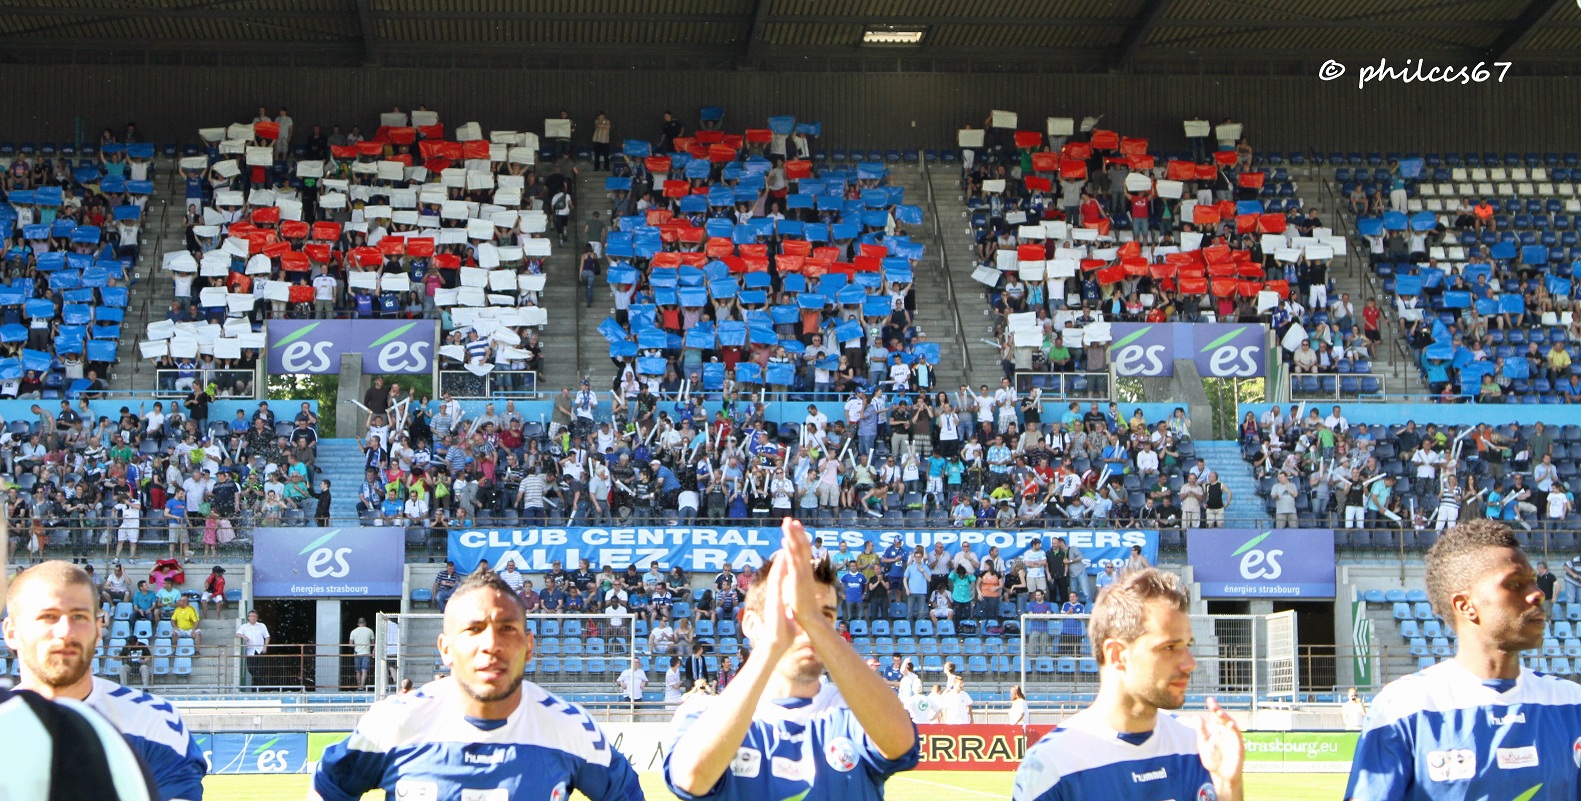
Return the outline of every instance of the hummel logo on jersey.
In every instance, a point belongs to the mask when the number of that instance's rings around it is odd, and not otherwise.
[[[1167,770],[1161,767],[1155,770],[1140,773],[1132,772],[1133,782],[1139,783],[1159,780],[1167,778]]]
[[[1500,716],[1494,714],[1489,711],[1488,718],[1489,725],[1496,726],[1518,723],[1526,723],[1526,717],[1523,712],[1513,712]]]
[[[492,750],[486,753],[465,752],[463,756],[465,764],[492,766],[516,759],[516,748],[512,746],[504,749]]]

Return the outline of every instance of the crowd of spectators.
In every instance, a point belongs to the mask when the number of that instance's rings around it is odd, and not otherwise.
[[[1239,125],[1229,120],[1217,127],[1218,151],[1196,141],[1193,154],[1149,155],[1148,142],[1091,126],[1071,137],[989,128],[982,146],[962,149],[963,186],[976,240],[976,279],[986,286],[1004,373],[1103,373],[1107,367],[1108,322],[1263,322],[1274,328],[1281,338],[1296,325],[1308,333],[1303,351],[1285,353],[1297,373],[1367,373],[1378,336],[1376,314],[1357,307],[1348,295],[1331,295],[1330,265],[1337,244],[1315,209],[1304,209],[1280,155],[1255,154]],[[1083,378],[1069,385],[1073,394],[1104,389]]]
[[[1413,168],[1403,172],[1393,153],[1384,176],[1393,188],[1388,202],[1364,200],[1372,183],[1367,169],[1336,168],[1336,178],[1351,195],[1357,230],[1367,244],[1372,266],[1392,296],[1402,336],[1431,394],[1441,402],[1564,403],[1581,394],[1581,379],[1573,370],[1581,329],[1572,313],[1575,294],[1571,263],[1581,255],[1571,213],[1580,211],[1570,171],[1557,154],[1532,154],[1483,155],[1471,166],[1458,153],[1405,159]]]
[[[439,318],[445,338],[442,359],[460,374],[456,388],[477,396],[498,389],[526,389],[524,373],[542,367],[537,332],[548,320],[539,300],[553,238],[566,243],[565,223],[574,204],[576,167],[567,154],[540,153],[536,134],[505,131],[484,132],[473,122],[447,133],[437,114],[421,107],[409,113],[397,109],[380,115],[381,124],[371,137],[313,127],[303,143],[293,144],[294,123],[285,108],[272,117],[261,107],[252,122],[202,130],[208,150],[181,158],[186,208],[186,250],[164,254],[176,297],[158,330],[150,326],[150,338],[171,340],[167,352],[150,354],[183,386],[195,371],[221,370],[227,378],[241,375],[256,358],[257,343],[248,340],[265,317]],[[494,385],[470,386],[465,381],[496,371],[513,374]],[[201,335],[205,325],[223,325],[216,338],[240,340],[227,347]],[[222,391],[240,390],[233,382],[219,381]]]
[[[60,401],[58,411],[34,404],[31,419],[9,420],[0,434],[0,459],[5,469],[4,510],[16,555],[37,560],[60,558],[88,564],[109,555],[136,566],[139,544],[164,545],[165,558],[191,562],[199,553],[211,560],[221,548],[257,526],[304,524],[308,518],[329,520],[330,482],[315,477],[318,417],[305,402],[288,421],[261,401],[252,413],[239,409],[231,420],[209,419],[209,408],[214,399],[199,387],[184,399],[122,406],[118,415],[96,415],[86,400]]]
[[[1530,544],[1531,532],[1547,531],[1553,547],[1571,551],[1576,544],[1574,483],[1581,472],[1581,428],[1536,423],[1458,427],[1412,421],[1390,426],[1351,424],[1336,405],[1326,416],[1319,408],[1282,410],[1277,405],[1259,417],[1249,411],[1239,428],[1244,453],[1260,480],[1259,491],[1279,527],[1330,527],[1358,533],[1344,542],[1361,546],[1395,547],[1404,535],[1408,546],[1429,544],[1437,532],[1463,519],[1486,517],[1506,521]],[[1375,541],[1368,531],[1384,535]]]
[[[116,356],[134,266],[140,254],[144,209],[154,186],[154,146],[138,140],[134,124],[119,136],[106,128],[97,143],[80,146],[0,145],[5,171],[0,177],[0,398],[59,399],[68,391],[87,392],[102,390]]]
[[[360,442],[365,454],[365,477],[358,490],[358,513],[371,523],[427,528],[431,542],[443,544],[451,527],[475,525],[764,523],[787,515],[810,521],[858,526],[863,519],[941,527],[1025,528],[1056,524],[1139,526],[1158,528],[1221,524],[1231,493],[1195,451],[1183,409],[1164,420],[1147,420],[1139,409],[1127,418],[1117,404],[1071,404],[1056,417],[1003,381],[999,388],[930,394],[851,393],[842,406],[809,404],[802,421],[774,423],[762,398],[730,391],[716,404],[678,387],[641,388],[632,400],[606,405],[607,398],[586,383],[555,396],[552,420],[528,420],[509,400],[468,413],[448,392],[435,402],[376,380],[363,402],[371,411]]]

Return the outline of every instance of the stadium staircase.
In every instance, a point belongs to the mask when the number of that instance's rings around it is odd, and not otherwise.
[[[1249,464],[1243,460],[1239,442],[1223,440],[1198,440],[1194,442],[1197,456],[1205,460],[1208,469],[1217,472],[1222,482],[1231,490],[1232,498],[1226,513],[1226,526],[1238,528],[1254,528],[1271,526],[1273,522],[1266,513],[1262,500],[1257,494],[1257,482]]]
[[[146,204],[140,242],[142,255],[132,271],[133,278],[122,336],[118,344],[118,361],[105,378],[111,390],[151,390],[156,388],[155,363],[142,359],[138,343],[143,340],[149,322],[163,319],[174,296],[173,286],[168,273],[161,268],[163,254],[168,251],[179,251],[185,248],[184,188],[176,158],[159,155],[154,160],[154,177],[155,191]]]
[[[1293,179],[1299,175],[1309,190],[1299,194],[1307,208],[1316,207],[1325,226],[1348,238],[1347,254],[1334,260],[1331,275],[1334,285],[1330,300],[1337,299],[1341,293],[1349,293],[1359,316],[1367,298],[1374,297],[1384,311],[1380,324],[1382,343],[1374,354],[1373,373],[1383,379],[1385,395],[1429,394],[1420,373],[1407,353],[1408,346],[1400,336],[1399,322],[1393,311],[1394,297],[1384,291],[1382,281],[1368,266],[1368,243],[1355,234],[1355,218],[1345,206],[1340,184],[1334,180],[1335,168],[1310,158],[1306,165],[1289,168]]]
[[[603,182],[608,173],[591,173],[582,162],[578,165],[583,171],[577,180],[574,194],[577,206],[572,213],[565,246],[553,241],[550,258],[544,263],[544,272],[548,277],[539,302],[547,311],[550,323],[542,329],[543,367],[538,380],[542,392],[557,394],[562,387],[574,388],[581,377],[594,369],[599,372],[592,384],[601,393],[610,389],[613,369],[607,359],[608,346],[596,328],[612,308],[609,290],[601,275],[595,290],[593,308],[585,308],[578,279],[582,242],[581,225],[595,209],[604,220],[608,218],[608,201],[603,195]],[[550,237],[553,232],[551,211]]]
[[[951,163],[929,164],[926,177],[932,186],[934,205],[930,211],[938,215],[945,258],[957,294],[959,319],[962,325],[971,371],[962,371],[961,380],[948,384],[940,383],[941,387],[958,387],[961,382],[968,382],[974,387],[984,384],[997,388],[1003,375],[989,312],[988,298],[983,286],[971,279],[976,255],[976,248],[961,184],[959,166]]]
[[[915,299],[914,323],[925,336],[925,341],[939,344],[942,358],[936,369],[934,387],[944,390],[954,390],[967,374],[965,358],[955,337],[957,314],[944,281],[944,256],[941,252],[941,243],[934,238],[935,218],[940,212],[939,201],[946,199],[934,189],[933,204],[929,204],[930,171],[925,171],[919,162],[902,164],[890,162],[891,183],[905,188],[905,203],[922,207],[925,211],[923,224],[906,231],[912,238],[926,243],[924,258],[915,268],[913,288]],[[963,289],[960,277],[952,276],[956,290]],[[937,218],[942,222],[951,219],[945,216]],[[949,171],[954,169],[946,164],[942,169]]]
[[[357,518],[356,508],[358,492],[364,476],[364,457],[355,438],[343,438],[327,438],[319,440],[316,466],[320,472],[318,478],[331,480],[332,503],[331,514],[337,524]]]

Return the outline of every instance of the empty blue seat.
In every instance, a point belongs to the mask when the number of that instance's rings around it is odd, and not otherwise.
[[[1408,620],[1414,617],[1410,604],[1402,601],[1393,604],[1393,617],[1397,620]]]
[[[1432,610],[1431,605],[1425,602],[1417,602],[1414,607],[1415,617],[1419,620],[1429,620],[1435,617]]]

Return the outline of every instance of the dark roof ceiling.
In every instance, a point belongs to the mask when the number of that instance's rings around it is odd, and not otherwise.
[[[1472,64],[1479,60],[1514,60],[1516,73],[1569,73],[1581,59],[1581,9],[1565,0],[971,0],[372,0],[0,0],[0,62],[269,65],[531,67],[983,71],[1017,69],[1255,74],[1306,71],[1327,59],[1426,58],[1435,63]],[[921,27],[925,38],[917,47],[861,46],[865,26]]]

